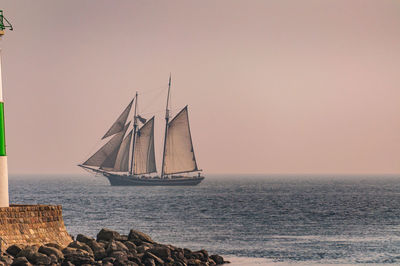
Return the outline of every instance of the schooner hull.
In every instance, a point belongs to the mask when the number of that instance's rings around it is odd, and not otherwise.
[[[106,173],[102,173],[109,181],[112,186],[194,186],[199,184],[204,178],[203,176],[187,177],[174,177],[169,179],[153,178],[141,178],[130,176],[117,175]]]

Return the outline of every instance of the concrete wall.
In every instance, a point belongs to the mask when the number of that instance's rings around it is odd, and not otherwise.
[[[68,245],[72,240],[67,232],[63,221],[62,212],[62,207],[58,205],[10,205],[10,207],[0,207],[0,236],[5,242],[2,243],[2,250],[7,247],[14,244],[31,245],[35,244],[56,243],[62,246]]]

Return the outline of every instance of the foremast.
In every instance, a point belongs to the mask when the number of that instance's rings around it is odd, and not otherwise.
[[[132,149],[131,164],[131,168],[130,175],[134,175],[135,164],[134,161],[135,161],[134,154],[135,145],[137,126],[137,106],[138,96],[138,92],[136,92],[135,99],[135,104],[133,122],[133,132]]]
[[[171,83],[171,75],[170,73],[168,88],[167,100],[166,107],[165,122],[166,120],[165,128],[164,141],[163,152],[162,169],[161,178],[164,178],[164,167],[166,148],[167,134],[168,130],[169,116],[169,108],[168,110],[169,102],[170,93]]]

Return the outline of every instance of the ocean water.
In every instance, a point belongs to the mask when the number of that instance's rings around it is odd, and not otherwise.
[[[10,199],[12,203],[27,204],[62,204],[64,219],[68,231],[73,235],[80,233],[95,236],[101,228],[106,227],[127,234],[131,228],[150,234],[154,240],[196,250],[204,248],[211,253],[218,253],[232,260],[232,265],[343,264],[400,264],[400,176],[236,176],[209,176],[200,185],[192,187],[111,187],[103,176],[10,176]]]

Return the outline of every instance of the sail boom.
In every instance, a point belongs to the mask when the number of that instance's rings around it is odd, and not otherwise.
[[[193,170],[187,171],[176,172],[165,174],[166,175],[173,175],[178,174],[189,173],[196,172],[200,172],[203,170],[197,169]]]

